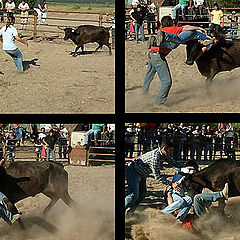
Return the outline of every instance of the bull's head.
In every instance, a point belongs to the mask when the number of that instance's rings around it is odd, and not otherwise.
[[[195,174],[182,173],[180,174],[185,176],[183,183],[188,192],[188,195],[192,197],[192,198],[197,194],[201,193],[203,188],[206,187],[206,183],[199,177],[194,175]]]
[[[202,48],[202,45],[199,43],[195,41],[189,41],[187,44],[187,57],[186,64],[191,65],[193,65]]]
[[[64,31],[65,33],[64,40],[66,40],[70,39],[75,30],[76,29],[71,28],[67,28],[57,27],[60,29]]]

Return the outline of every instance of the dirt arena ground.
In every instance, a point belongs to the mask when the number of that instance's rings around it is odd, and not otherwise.
[[[189,66],[184,63],[186,56],[185,46],[180,46],[169,54],[167,58],[169,65],[173,81],[172,87],[170,91],[168,99],[166,103],[167,107],[158,110],[154,109],[155,98],[160,88],[160,81],[156,75],[150,87],[148,96],[143,96],[141,93],[143,81],[147,70],[147,57],[148,51],[146,48],[147,43],[142,44],[138,44],[134,41],[125,42],[126,50],[126,112],[200,112],[238,112],[240,107],[239,103],[240,97],[239,98],[240,84],[239,80],[240,74],[240,68],[234,70],[230,72],[224,72],[217,75],[214,79],[212,85],[209,90],[209,94],[207,94],[205,83],[205,77],[201,76],[197,68],[196,64]]]
[[[71,40],[55,39],[51,41],[44,40],[48,36],[54,36],[58,35],[63,38],[63,32],[54,27],[39,26],[38,30],[60,31],[59,33],[46,34],[42,33],[42,37],[38,38],[36,42],[29,40],[29,48],[18,42],[17,44],[23,55],[24,60],[28,69],[22,74],[18,74],[12,58],[1,50],[0,53],[0,70],[2,74],[0,76],[0,82],[1,100],[0,113],[114,113],[114,87],[115,89],[114,58],[115,54],[109,55],[107,46],[93,54],[93,50],[99,45],[94,43],[85,45],[86,54],[75,57],[70,56],[70,52],[74,51],[76,46]],[[55,24],[67,26],[72,25],[77,26],[81,24],[88,24],[92,22],[71,22],[52,20],[48,20],[49,25]],[[72,15],[58,16],[59,15],[49,13],[48,16],[54,17],[77,18]],[[32,35],[29,33],[18,31],[24,35],[28,34]],[[28,29],[34,28],[29,25]],[[81,19],[86,18],[83,15]],[[19,23],[16,27],[19,28]]]
[[[162,214],[160,210],[164,208],[165,204],[163,198],[163,193],[164,185],[157,182],[151,175],[147,181],[147,196],[138,208],[135,214],[126,218],[125,229],[125,240],[133,239],[134,240],[202,240],[200,239],[213,240],[217,239],[224,240],[240,240],[239,233],[240,229],[239,225],[240,217],[240,210],[239,206],[240,202],[240,197],[230,198],[226,203],[226,213],[233,216],[235,220],[238,220],[238,224],[235,225],[226,223],[224,220],[215,214],[206,216],[207,217],[196,223],[197,228],[200,232],[196,235],[188,230],[180,229],[173,225],[175,218],[171,215]],[[163,170],[169,177],[170,180],[176,171],[176,169],[171,168]],[[203,164],[201,167],[205,167]]]
[[[0,239],[5,240],[24,240],[29,239],[43,240],[47,239],[52,240],[77,240],[82,239],[89,240],[93,240],[97,239],[102,240],[113,240],[115,235],[114,230],[114,224],[115,202],[114,198],[115,194],[115,181],[114,172],[115,168],[111,166],[87,167],[75,166],[66,166],[65,168],[69,175],[69,192],[72,197],[79,205],[79,209],[76,213],[70,209],[60,200],[51,210],[47,219],[48,222],[56,227],[59,230],[54,234],[48,232],[39,225],[40,220],[39,219],[42,215],[44,209],[49,202],[49,198],[42,194],[37,195],[32,198],[28,198],[21,201],[17,204],[18,209],[23,212],[22,219],[27,227],[27,231],[22,231],[17,223],[12,226],[7,225],[2,219],[0,222]]]

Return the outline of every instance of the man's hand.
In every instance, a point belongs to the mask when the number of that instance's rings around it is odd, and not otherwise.
[[[175,190],[180,191],[181,189],[182,188],[178,186],[178,182],[174,182],[173,184],[172,182],[172,186]]]

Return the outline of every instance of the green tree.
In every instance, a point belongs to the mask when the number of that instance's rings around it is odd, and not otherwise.
[[[239,0],[226,0],[228,1],[224,0],[210,0],[208,1],[211,7],[212,7],[214,2],[217,2],[221,8],[228,8],[239,7],[240,5]]]

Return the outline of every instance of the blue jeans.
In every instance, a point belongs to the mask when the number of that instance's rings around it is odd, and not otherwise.
[[[125,166],[125,175],[127,179],[128,187],[128,194],[125,198],[125,210],[129,208],[130,206],[130,211],[133,212],[144,198],[145,198],[147,189],[146,188],[146,177],[143,177],[141,176],[134,170],[132,165],[128,166]]]
[[[180,209],[182,210],[178,213],[178,214],[176,218],[181,220],[182,222],[185,219],[191,207],[192,203],[192,198],[189,196],[182,197],[174,193],[173,192],[172,197],[174,202],[162,210],[163,213],[168,214],[172,213]]]
[[[3,196],[5,196],[1,191],[0,194],[0,218],[1,216],[4,220],[4,221],[8,222],[12,220],[12,216],[13,216],[11,212],[7,210],[5,206],[4,205],[2,200]]]
[[[213,143],[210,143],[206,142],[204,150],[204,160],[207,160],[207,154],[209,150],[209,161],[212,161],[213,145]]]
[[[137,23],[135,23],[135,27],[136,41],[140,40],[138,38],[138,31],[140,28],[140,31],[142,38],[143,43],[145,41],[144,28],[143,26]]]
[[[168,48],[173,49],[175,48],[180,44],[183,44],[191,40],[202,40],[202,41],[206,40],[210,40],[212,38],[198,30],[193,30],[191,31],[183,31],[178,35],[171,33],[165,32],[165,39],[161,45],[159,46],[163,48]],[[210,44],[208,49],[213,45],[211,44]],[[175,43],[173,45],[172,43]],[[178,45],[175,45],[175,44],[178,44]]]
[[[86,132],[84,140],[84,145],[87,145],[88,143],[89,136],[92,134],[94,134],[94,139],[95,141],[98,140],[98,135],[100,131],[101,130],[96,130],[90,129],[90,130]]]
[[[55,161],[56,161],[56,157],[55,150],[54,149],[50,149],[48,146],[46,149],[47,159],[48,162],[50,159],[50,151],[52,155],[52,160]]]
[[[159,78],[161,82],[161,87],[156,99],[156,104],[163,104],[166,100],[172,84],[172,80],[169,68],[166,59],[158,53],[149,52],[148,65],[147,72],[146,74],[143,85],[143,93],[147,93],[149,89],[151,83],[154,77],[155,73],[157,73]]]
[[[185,15],[186,15],[186,8],[189,6],[186,4],[182,4],[184,5],[179,4],[177,5],[173,8],[173,19],[176,19],[177,15],[177,10],[181,8],[182,14]]]
[[[5,50],[6,53],[10,55],[13,59],[18,71],[19,72],[23,72],[23,58],[22,54],[18,48],[15,50]]]
[[[198,194],[194,196],[193,206],[194,212],[198,217],[204,215],[206,212],[206,205],[209,203],[214,202],[219,200],[224,199],[224,197],[221,191],[220,192],[206,193],[202,194]]]

